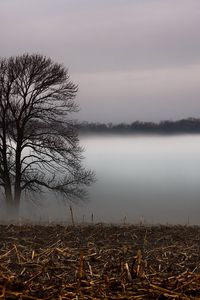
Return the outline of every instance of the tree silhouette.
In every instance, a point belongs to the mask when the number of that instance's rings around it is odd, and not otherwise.
[[[51,191],[60,193],[70,200],[77,198],[79,199],[85,195],[85,186],[89,185],[94,179],[94,174],[90,171],[85,170],[81,165],[81,161],[82,157],[76,128],[73,122],[69,117],[72,112],[76,112],[79,109],[74,101],[78,88],[70,79],[67,69],[61,65],[53,62],[51,59],[41,55],[34,55],[25,54],[21,56],[0,59],[0,184],[4,197],[6,205],[10,212],[14,215],[18,215],[21,197],[24,192],[40,192],[47,189]]]

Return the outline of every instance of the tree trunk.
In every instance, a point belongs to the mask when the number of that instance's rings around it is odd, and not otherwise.
[[[12,189],[10,181],[9,176],[4,176],[6,177],[5,184],[5,188],[4,186],[5,192],[5,197],[6,211],[7,215],[6,216],[8,220],[16,220],[18,219],[19,207],[16,205],[15,205],[12,193]]]
[[[7,218],[9,222],[12,221],[17,222],[19,218],[20,202],[16,203],[13,201],[11,202],[7,202],[6,205],[7,214]]]
[[[15,185],[15,189],[14,196],[12,204],[12,216],[17,219],[19,218],[20,201],[21,199],[21,193],[20,180],[16,179]]]
[[[15,169],[16,167],[15,175],[16,173],[15,178],[14,195],[13,202],[13,206],[16,213],[16,216],[19,216],[19,212],[21,196],[21,153],[22,137],[21,139],[22,133],[19,126],[17,126],[18,130],[18,138],[16,150],[15,165],[16,163]]]
[[[19,217],[20,204],[21,196],[21,140],[20,138],[17,144],[15,162],[15,181],[13,194],[12,199],[12,201],[8,201],[8,198],[7,201],[7,205],[9,212],[9,218],[14,221],[18,221]],[[11,192],[12,194],[12,189]]]
[[[5,192],[6,200],[5,198],[6,204],[7,219],[10,221],[17,221],[19,217],[20,201],[20,195],[17,200],[13,198],[12,193],[11,186],[6,186],[5,188]]]

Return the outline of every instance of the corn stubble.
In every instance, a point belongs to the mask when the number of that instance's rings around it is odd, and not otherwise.
[[[98,225],[54,226],[28,226],[0,225],[0,299],[112,299],[181,299],[185,300],[194,299],[200,299],[200,228],[196,226],[139,226],[129,225],[117,226],[96,224]]]

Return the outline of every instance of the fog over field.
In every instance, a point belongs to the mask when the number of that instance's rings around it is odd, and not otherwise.
[[[126,216],[126,222],[138,223],[142,220],[148,223],[167,223],[175,224],[179,223],[184,224],[199,224],[200,200],[199,202],[200,188],[199,184],[200,172],[200,135],[194,135],[154,136],[148,135],[116,136],[96,136],[83,138],[81,141],[86,150],[86,166],[96,170],[96,174],[98,180],[95,185],[90,188],[90,202],[83,207],[74,209],[80,218],[85,213],[85,219],[90,221],[93,212],[95,221],[122,223]]]
[[[86,167],[95,170],[97,179],[96,183],[89,188],[89,196],[87,201],[72,205],[74,216],[76,222],[91,222],[124,223],[124,221],[130,223],[136,223],[145,222],[149,224],[164,224],[168,223],[173,224],[199,224],[200,200],[199,202],[200,189],[199,185],[200,171],[200,158],[199,154],[200,150],[200,135],[178,135],[170,136],[132,135],[124,136],[116,135],[96,136],[92,136],[82,137],[81,143],[85,148],[85,159],[84,163]],[[36,198],[43,201],[38,201],[34,204],[26,201],[22,203],[21,216],[23,220],[40,223],[46,222],[71,223],[71,219],[69,203],[63,205],[62,198],[48,193],[44,193]],[[4,212],[1,209],[1,218]]]

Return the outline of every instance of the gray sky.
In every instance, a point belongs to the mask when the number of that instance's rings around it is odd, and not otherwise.
[[[157,121],[165,119],[177,119],[187,117],[200,117],[200,0],[195,0],[0,0],[0,56],[18,55],[27,52],[44,54],[67,66],[71,75],[71,79],[79,85],[79,93],[76,100],[80,103],[81,110],[76,117],[81,120],[111,122],[131,122],[136,120]]]

